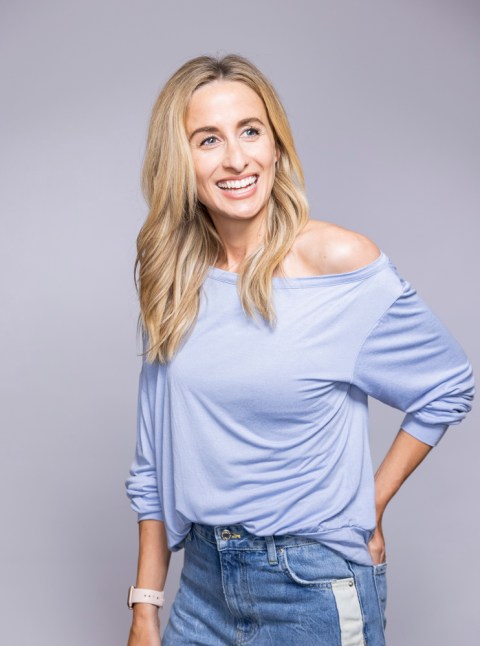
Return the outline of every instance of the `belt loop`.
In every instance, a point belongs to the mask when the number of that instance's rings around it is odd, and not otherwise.
[[[266,540],[268,560],[270,564],[278,564],[278,560],[275,543],[274,536],[270,535],[271,536],[265,536],[265,540]]]

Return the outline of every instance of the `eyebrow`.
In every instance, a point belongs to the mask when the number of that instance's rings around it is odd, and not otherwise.
[[[191,141],[193,137],[197,134],[202,132],[207,133],[216,133],[220,130],[214,126],[205,126],[195,129],[189,137],[189,141]],[[264,126],[263,122],[259,119],[255,117],[251,117],[240,120],[236,127],[241,127],[250,123],[258,123]]]

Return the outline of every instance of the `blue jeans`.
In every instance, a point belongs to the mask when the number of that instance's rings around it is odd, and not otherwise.
[[[182,543],[184,547],[184,563],[179,586],[162,640],[162,646],[238,646],[248,644],[254,646],[385,646],[386,564],[367,566],[348,561],[338,553],[314,540],[288,534],[262,537],[251,534],[241,525],[210,526],[194,522]]]

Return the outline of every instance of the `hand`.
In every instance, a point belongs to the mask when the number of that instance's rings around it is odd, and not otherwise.
[[[377,565],[386,562],[386,557],[385,542],[382,527],[381,521],[377,521],[377,526],[373,535],[371,539],[368,544],[368,548],[373,561],[374,565]]]
[[[135,604],[134,606],[132,623],[129,634],[127,646],[161,646],[160,631],[160,623],[157,611],[155,607],[149,604]]]

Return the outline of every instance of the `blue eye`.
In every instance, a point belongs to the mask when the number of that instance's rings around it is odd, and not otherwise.
[[[260,130],[254,127],[249,127],[243,132],[248,133],[252,133],[248,136],[255,136],[260,134]]]
[[[200,144],[202,147],[204,144],[208,145],[212,145],[210,144],[215,142],[213,141],[211,141],[216,139],[216,137],[212,135],[203,140]],[[211,143],[208,143],[209,142]]]

